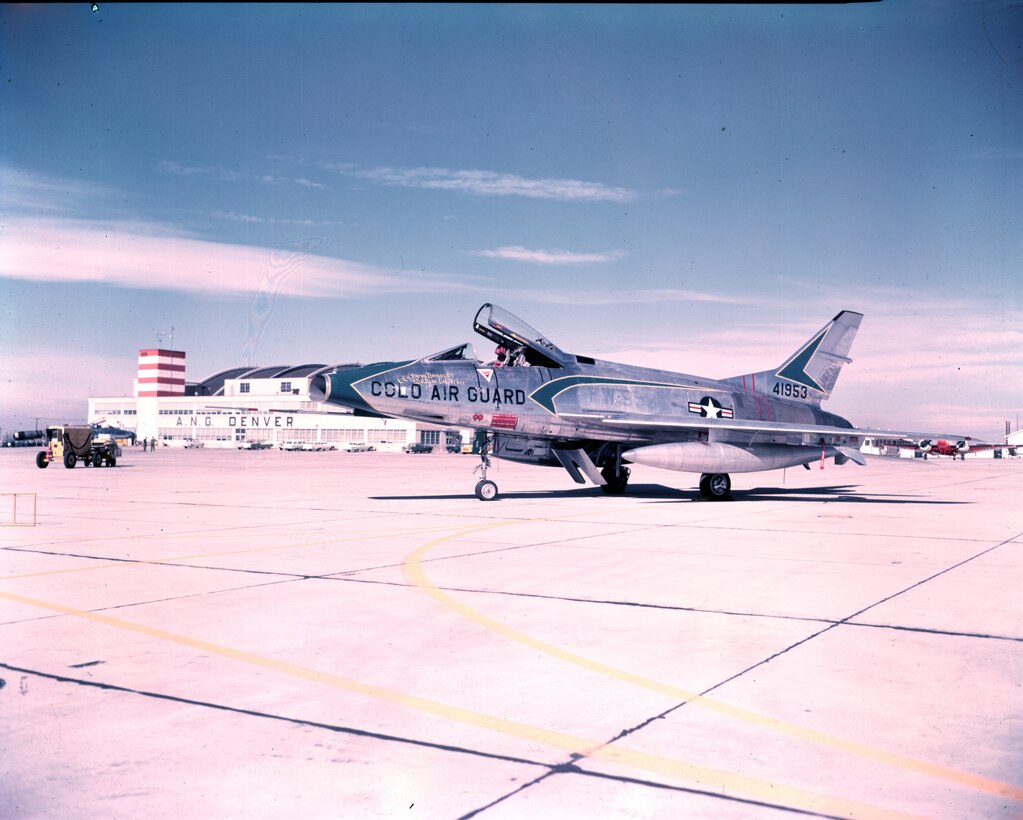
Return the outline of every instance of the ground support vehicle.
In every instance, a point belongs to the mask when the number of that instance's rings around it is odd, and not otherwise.
[[[116,466],[116,461],[123,451],[112,437],[97,437],[93,428],[89,426],[62,425],[46,428],[47,448],[37,453],[36,463],[39,468],[46,468],[51,461],[63,461],[65,468],[73,469],[80,460],[87,466]]]

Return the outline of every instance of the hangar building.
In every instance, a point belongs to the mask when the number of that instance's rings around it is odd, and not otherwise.
[[[141,349],[138,354],[138,369],[134,384],[134,397],[89,398],[88,422],[104,422],[136,433],[138,439],[156,439],[169,446],[182,446],[194,442],[213,447],[235,448],[246,442],[265,442],[279,448],[292,441],[338,447],[361,443],[383,450],[398,450],[412,441],[440,444],[444,437],[440,430],[425,430],[418,437],[415,423],[402,420],[362,417],[340,407],[309,400],[309,384],[315,374],[358,365],[329,365],[318,363],[264,367],[241,366],[223,370],[193,384],[185,380],[186,352],[166,349]]]

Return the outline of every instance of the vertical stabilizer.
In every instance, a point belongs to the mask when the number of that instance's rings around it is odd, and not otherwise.
[[[859,312],[843,311],[816,333],[780,366],[776,369],[727,378],[724,382],[744,390],[758,392],[774,397],[805,401],[817,404],[831,394],[843,365],[852,361],[848,355],[863,316]]]

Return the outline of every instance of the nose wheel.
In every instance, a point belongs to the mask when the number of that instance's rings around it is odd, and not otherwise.
[[[492,480],[480,480],[475,487],[475,493],[478,499],[482,501],[489,501],[495,499],[498,493],[498,487]]]
[[[491,444],[493,436],[488,435],[483,438],[480,450],[480,455],[481,463],[476,469],[476,473],[479,475],[481,480],[475,485],[475,494],[478,499],[482,501],[487,501],[494,500],[498,494],[498,488],[495,482],[487,479],[487,471],[491,464],[489,454]]]

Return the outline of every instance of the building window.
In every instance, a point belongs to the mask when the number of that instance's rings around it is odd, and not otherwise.
[[[239,388],[240,393],[246,394],[249,393],[250,388],[250,384],[246,382],[240,383]]]
[[[280,392],[285,393],[291,392],[292,388],[292,383],[289,381],[282,381],[280,387]]]

